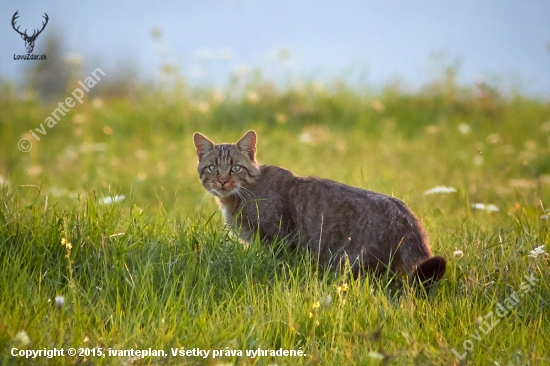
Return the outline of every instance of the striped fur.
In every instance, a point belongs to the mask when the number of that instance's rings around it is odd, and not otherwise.
[[[250,130],[236,144],[215,144],[199,133],[193,135],[199,161],[197,170],[203,187],[216,197],[228,224],[239,231],[242,238],[248,242],[258,233],[262,241],[269,244],[278,238],[286,238],[294,247],[307,249],[323,264],[337,268],[348,260],[356,274],[362,269],[385,271],[388,267],[393,271],[403,271],[422,281],[429,282],[437,281],[445,274],[446,260],[441,257],[433,257],[427,236],[420,222],[402,201],[393,197],[323,179],[295,176],[292,172],[276,166],[259,165],[256,160],[256,133]]]

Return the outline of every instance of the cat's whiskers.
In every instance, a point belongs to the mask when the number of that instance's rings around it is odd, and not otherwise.
[[[234,191],[234,192],[240,199],[240,200],[244,202],[246,199],[246,198],[243,193],[244,193],[246,192],[241,192],[241,191],[238,186]]]
[[[239,188],[247,192],[252,195],[253,193],[253,192],[245,187],[241,186],[239,186]]]
[[[239,196],[243,198],[244,197],[248,197],[249,195],[250,194],[241,188],[242,187],[237,186],[235,190],[239,195]]]
[[[252,198],[254,195],[254,193],[248,189],[244,187],[240,186],[238,186],[238,189],[243,191],[247,196],[247,198]]]
[[[200,203],[200,207],[204,206],[206,198],[210,196],[211,192],[208,190],[203,194],[203,197]]]
[[[210,188],[206,188],[207,192],[211,194],[212,195],[217,196],[216,190],[213,187],[213,186],[208,187]]]
[[[243,187],[239,186],[236,189],[236,191],[239,196],[243,202],[250,200],[253,196],[253,192]]]

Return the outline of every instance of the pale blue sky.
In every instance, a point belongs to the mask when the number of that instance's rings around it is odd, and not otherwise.
[[[1,1],[0,6],[0,77],[19,80],[27,62],[13,60],[13,54],[25,54],[24,43],[11,26],[11,18],[17,9],[21,13],[17,23],[30,30],[40,26],[45,11],[51,20],[36,42],[36,54],[48,32],[57,32],[63,37],[65,53],[84,56],[87,69],[101,68],[114,71],[116,66],[132,64],[143,79],[154,79],[161,62],[166,61],[176,64],[193,83],[208,82],[219,84],[227,82],[229,72],[244,65],[263,68],[268,76],[276,78],[292,75],[325,81],[343,75],[354,82],[360,81],[375,87],[399,78],[414,87],[435,77],[438,63],[429,55],[442,54],[440,64],[460,60],[459,81],[469,84],[482,77],[505,87],[518,86],[522,92],[546,97],[550,97],[550,1],[546,0],[375,0],[371,1],[239,0],[166,1],[157,3],[146,1],[102,1],[86,2],[45,0],[41,1]],[[163,32],[163,45],[160,49],[150,36],[152,27],[160,27]],[[292,60],[283,64],[276,57],[282,48],[291,50]]]

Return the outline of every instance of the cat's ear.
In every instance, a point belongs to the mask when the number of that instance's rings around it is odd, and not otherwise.
[[[249,130],[237,143],[237,148],[242,152],[246,153],[251,161],[255,161],[256,143],[257,139],[256,134],[253,130]]]
[[[197,155],[199,159],[200,160],[204,154],[210,151],[214,148],[214,143],[210,140],[204,136],[199,133],[195,133],[193,136],[194,143],[196,148]]]

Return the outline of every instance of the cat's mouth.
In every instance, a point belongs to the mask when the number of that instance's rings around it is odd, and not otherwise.
[[[221,187],[219,188],[213,189],[212,192],[215,195],[221,198],[226,198],[234,194],[235,193],[235,189],[229,189],[225,187]]]

